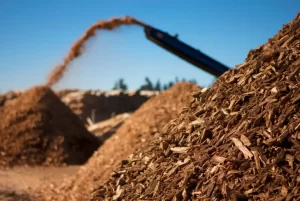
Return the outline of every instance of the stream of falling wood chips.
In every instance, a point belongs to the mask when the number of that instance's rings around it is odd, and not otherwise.
[[[105,21],[99,21],[95,24],[88,28],[86,32],[81,36],[81,38],[76,41],[70,49],[68,55],[64,58],[63,63],[55,67],[48,77],[47,79],[46,86],[50,87],[57,83],[61,79],[68,68],[70,63],[75,59],[81,55],[82,55],[83,51],[84,43],[94,36],[97,30],[99,29],[112,30],[119,27],[123,25],[134,25],[145,26],[145,24],[131,17],[127,16],[123,17],[125,18],[113,18],[109,20]]]

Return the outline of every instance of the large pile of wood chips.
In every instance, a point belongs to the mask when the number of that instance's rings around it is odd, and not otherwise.
[[[88,200],[94,188],[106,181],[110,176],[112,171],[117,168],[120,163],[126,163],[129,157],[136,149],[141,149],[153,139],[163,127],[167,123],[178,116],[182,112],[182,108],[187,105],[192,99],[191,92],[200,90],[200,87],[194,84],[186,82],[179,82],[169,89],[151,98],[147,101],[124,122],[111,137],[107,139],[101,147],[94,154],[89,160],[78,172],[75,176],[59,185],[47,184],[39,189],[35,192],[37,199],[50,201],[75,200]]]
[[[157,139],[150,142],[146,150],[137,152],[127,161],[120,165],[106,183],[96,188],[91,196],[93,201],[100,200],[298,200],[300,196],[300,55],[300,13],[296,18],[284,27],[272,38],[265,44],[254,50],[250,51],[245,62],[221,76],[211,88],[202,90],[194,94],[194,100],[177,119],[166,125]]]
[[[66,164],[84,164],[88,159],[100,145],[101,141],[87,131],[80,119],[58,98],[50,88],[42,86],[37,86],[26,91],[17,97],[11,104],[4,106],[0,112],[0,167],[7,167],[27,165],[35,166],[39,165],[54,166],[60,166]]]

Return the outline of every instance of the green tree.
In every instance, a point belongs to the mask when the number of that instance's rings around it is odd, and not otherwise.
[[[174,84],[171,80],[168,85],[168,88],[172,87]]]
[[[165,85],[164,83],[163,90],[167,90],[169,87],[166,83]]]
[[[158,79],[155,86],[155,90],[157,91],[161,91],[161,84],[159,79]]]
[[[114,90],[120,90],[118,89],[127,90],[128,88],[128,87],[125,83],[123,78],[120,78],[120,79],[116,81],[114,86],[113,89]]]
[[[146,83],[140,87],[140,90],[154,90],[153,84],[152,84],[151,80],[147,77],[146,76],[145,81]]]

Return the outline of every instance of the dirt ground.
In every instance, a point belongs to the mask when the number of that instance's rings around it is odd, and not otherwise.
[[[35,189],[46,182],[55,183],[57,184],[63,182],[63,181],[76,173],[80,166],[76,166],[56,167],[17,167],[9,169],[0,169],[0,201],[13,201],[17,200],[33,201],[30,196],[25,193],[30,189],[34,190]]]

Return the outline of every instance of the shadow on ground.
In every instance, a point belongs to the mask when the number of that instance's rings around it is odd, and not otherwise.
[[[26,193],[18,193],[14,191],[10,190],[6,190],[0,189],[0,200],[3,201],[1,200],[10,201],[34,201],[32,197]]]

